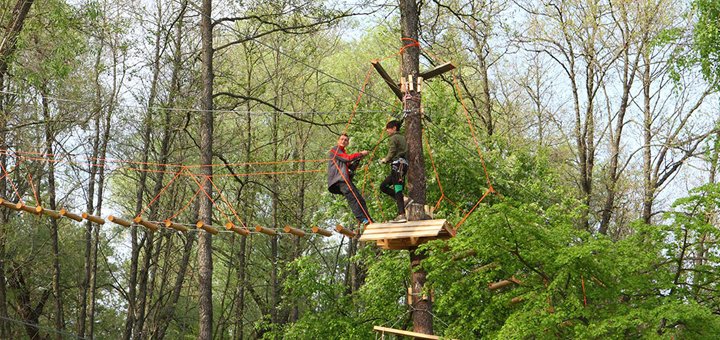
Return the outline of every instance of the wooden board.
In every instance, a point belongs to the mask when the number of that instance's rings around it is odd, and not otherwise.
[[[378,246],[384,249],[391,249],[395,250],[412,248],[431,240],[440,239],[447,239],[451,237],[450,230],[451,227],[445,218],[436,220],[430,220],[410,221],[403,223],[375,223],[368,225],[362,234],[359,240],[363,242],[376,241]]]
[[[432,335],[414,332],[384,327],[378,326],[374,326],[373,330],[382,334],[386,333],[404,336],[409,337],[413,337],[416,339],[421,339],[438,340],[441,338],[438,336]]]

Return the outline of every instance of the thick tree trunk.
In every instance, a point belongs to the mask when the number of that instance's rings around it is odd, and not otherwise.
[[[208,165],[201,168],[202,176],[212,176],[212,168],[213,144],[214,115],[213,110],[213,64],[212,19],[212,0],[203,0],[201,10],[201,27],[202,49],[201,53],[203,90],[201,99],[200,130],[200,144],[201,164]],[[212,276],[213,272],[212,253],[212,238],[210,234],[205,232],[199,232],[198,262],[199,278],[199,339],[206,340],[212,339],[213,312],[212,289]],[[199,219],[208,225],[212,225],[212,205],[209,197],[205,196],[200,200],[199,213]],[[204,190],[208,195],[212,195],[212,184],[208,181],[204,181]]]
[[[409,220],[426,219],[423,209],[426,200],[426,181],[422,141],[422,123],[420,113],[420,94],[414,91],[409,91],[406,96],[405,104],[406,120],[406,137],[408,148],[407,154],[409,163],[408,180],[408,196],[418,204],[411,205],[407,211]],[[427,273],[419,266],[424,256],[411,249],[410,256],[412,271],[412,293],[414,297],[413,311],[412,315],[414,332],[433,334],[432,302],[427,299],[415,299],[422,296]],[[401,32],[402,38],[408,38],[413,40],[403,40],[403,44],[408,45],[418,40],[419,9],[415,0],[400,0],[401,26]],[[419,73],[419,46],[413,46],[404,49],[402,56],[402,76],[406,81],[410,75],[413,83],[415,82]],[[417,86],[412,87],[416,91]]]

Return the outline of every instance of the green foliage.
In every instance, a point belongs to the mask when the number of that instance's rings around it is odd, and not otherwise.
[[[713,0],[695,0],[692,2],[694,13],[697,17],[693,34],[694,40],[694,48],[698,53],[700,58],[699,62],[704,75],[708,81],[716,86],[720,86],[720,24],[717,19],[720,15],[720,2]]]

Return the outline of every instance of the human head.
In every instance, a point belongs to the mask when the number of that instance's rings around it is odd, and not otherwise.
[[[397,132],[400,130],[402,123],[401,121],[396,120],[392,120],[387,123],[385,128],[389,135]]]
[[[349,137],[346,133],[342,133],[339,137],[337,143],[337,145],[344,148],[345,147],[349,144]]]

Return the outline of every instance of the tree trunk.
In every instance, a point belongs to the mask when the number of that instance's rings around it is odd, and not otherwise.
[[[212,168],[213,142],[214,115],[213,110],[213,55],[212,32],[212,0],[203,0],[201,10],[201,26],[202,48],[201,54],[202,66],[202,76],[203,90],[201,98],[200,131],[200,144],[201,164],[206,165],[200,169],[203,176],[212,176]],[[213,270],[212,255],[212,238],[210,234],[205,232],[199,232],[198,262],[199,278],[199,339],[206,340],[212,339],[213,312],[212,289],[212,274]],[[203,196],[200,201],[199,212],[199,219],[208,225],[212,225],[212,204],[208,196]],[[212,184],[208,181],[204,181],[204,190],[208,195],[212,195]]]
[[[649,52],[643,52],[643,58],[644,64],[642,76],[643,98],[643,151],[643,186],[644,190],[643,199],[642,219],[647,224],[651,224],[652,208],[654,200],[655,190],[652,177],[653,170],[652,167],[652,156],[651,152],[652,134],[651,91],[650,93],[651,77],[651,69]]]
[[[58,340],[62,339],[62,335],[60,332],[64,332],[64,317],[62,297],[62,292],[60,284],[61,274],[58,232],[58,221],[52,217],[50,220],[52,243],[53,259],[53,271],[52,288],[55,301],[55,327],[59,332],[55,335]],[[52,118],[49,111],[49,104],[47,98],[47,94],[43,86],[42,93],[42,98],[43,116],[45,123],[45,153],[48,155],[54,155],[54,150],[53,146],[54,140],[54,134]],[[55,164],[52,160],[48,162],[48,207],[52,210],[57,210],[55,175]]]
[[[411,205],[407,211],[409,220],[417,220],[426,218],[423,207],[426,202],[426,182],[424,160],[422,145],[422,123],[420,115],[420,94],[414,91],[408,91],[409,100],[405,100],[405,108],[407,125],[406,134],[408,149],[407,155],[409,164],[408,179],[408,196],[418,204]],[[419,9],[415,0],[400,0],[401,26],[401,37],[413,40],[402,40],[405,46],[418,40]],[[412,314],[414,332],[433,334],[432,301],[425,299],[417,299],[413,305],[414,310]],[[410,256],[412,271],[412,292],[414,299],[422,296],[427,273],[419,266],[424,256],[416,252],[416,250],[410,250]],[[401,70],[402,77],[407,80],[408,76],[412,76],[411,81],[415,83],[419,72],[419,46],[414,46],[403,49]],[[417,86],[412,87],[416,91]]]

